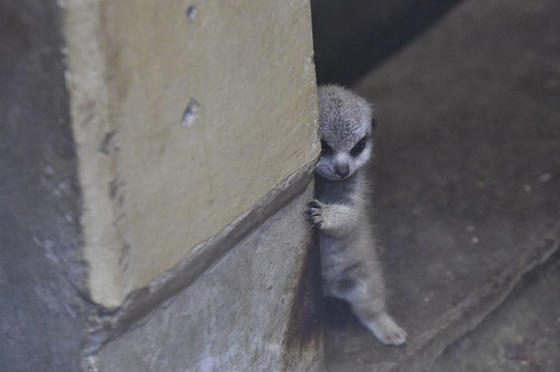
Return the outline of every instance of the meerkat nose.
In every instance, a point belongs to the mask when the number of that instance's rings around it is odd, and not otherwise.
[[[336,174],[342,178],[346,177],[349,173],[349,168],[348,164],[338,164],[336,165],[335,166],[335,170]]]

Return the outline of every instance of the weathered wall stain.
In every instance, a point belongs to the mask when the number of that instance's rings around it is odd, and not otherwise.
[[[304,257],[296,292],[289,319],[286,333],[284,341],[284,345],[286,350],[286,370],[291,370],[292,364],[292,360],[298,360],[297,355],[304,353],[308,350],[315,353],[317,343],[321,343],[321,339],[324,315],[324,304],[321,281],[321,267],[319,246],[317,236],[317,232],[314,231],[310,244]]]

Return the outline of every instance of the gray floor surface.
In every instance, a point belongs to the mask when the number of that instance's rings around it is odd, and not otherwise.
[[[438,24],[359,82],[354,89],[376,104],[379,122],[377,135],[375,215],[389,293],[389,305],[396,318],[410,335],[408,345],[400,348],[383,347],[360,326],[345,305],[336,301],[328,301],[326,340],[328,366],[330,371],[429,371],[434,360],[447,348],[447,355],[458,355],[450,349],[466,347],[452,344],[472,328],[489,326],[482,320],[508,297],[521,295],[512,288],[523,284],[526,275],[558,249],[560,210],[560,2],[553,0],[515,1],[465,0]],[[492,368],[456,369],[452,371],[475,370],[500,371]],[[446,371],[449,364],[440,364],[438,371]],[[475,351],[465,351],[465,358],[469,358]],[[473,350],[481,344],[472,340]],[[526,327],[520,322],[520,333]]]
[[[497,311],[493,313],[474,331],[466,335],[456,343],[450,346],[431,368],[432,372],[466,371],[477,372],[524,372],[528,371],[543,372],[560,372],[560,298],[558,294],[560,281],[560,256],[556,255],[554,260],[544,268],[528,276]]]

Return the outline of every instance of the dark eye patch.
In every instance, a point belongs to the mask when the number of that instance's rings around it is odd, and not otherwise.
[[[321,140],[321,153],[326,155],[331,154],[335,151],[325,142],[327,141]]]
[[[367,143],[367,136],[366,136],[361,139],[361,140],[357,142],[355,146],[351,149],[350,154],[354,157],[358,156],[365,148]]]

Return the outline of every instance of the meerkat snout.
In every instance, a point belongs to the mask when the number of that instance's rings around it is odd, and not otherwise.
[[[348,175],[350,171],[348,163],[335,163],[335,166],[334,166],[336,174],[342,178],[344,178]]]

